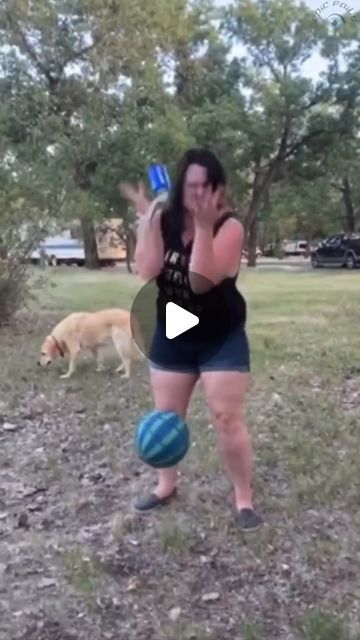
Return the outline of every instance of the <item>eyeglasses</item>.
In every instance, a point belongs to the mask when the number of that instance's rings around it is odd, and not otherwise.
[[[198,190],[199,189],[205,189],[210,185],[207,183],[185,183],[185,187],[188,191],[192,191],[193,192]]]

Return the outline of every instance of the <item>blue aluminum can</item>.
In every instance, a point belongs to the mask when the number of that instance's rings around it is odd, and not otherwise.
[[[170,179],[166,165],[162,165],[153,163],[148,170],[148,175],[150,183],[151,188],[155,196],[160,194],[162,192],[169,192],[171,187]]]

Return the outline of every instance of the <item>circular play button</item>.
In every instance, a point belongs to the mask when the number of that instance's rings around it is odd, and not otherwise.
[[[165,326],[166,336],[169,339],[173,339],[189,330],[198,324],[199,324],[199,317],[176,304],[172,302],[167,302],[166,305]]]
[[[157,279],[149,280],[136,294],[131,310],[131,324],[132,334],[138,348],[156,366],[185,371],[204,366],[223,350],[229,336],[241,324],[238,318],[245,318],[246,312],[245,303],[240,293],[235,289],[232,278],[225,280],[220,287],[215,287],[209,280],[198,274],[186,274],[187,282],[191,281],[197,293],[193,292],[190,286],[184,286],[184,282],[163,282],[160,275],[160,293],[158,287]]]

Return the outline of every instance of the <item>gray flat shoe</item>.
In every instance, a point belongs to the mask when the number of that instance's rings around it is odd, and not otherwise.
[[[246,531],[250,532],[258,530],[263,524],[263,520],[260,515],[256,513],[253,509],[249,508],[244,508],[236,512],[236,520],[237,524],[242,531]]]
[[[162,506],[165,506],[171,502],[177,495],[177,489],[175,488],[169,495],[163,498],[158,497],[156,494],[152,493],[142,497],[137,498],[133,503],[133,509],[139,513],[143,513],[151,511]]]

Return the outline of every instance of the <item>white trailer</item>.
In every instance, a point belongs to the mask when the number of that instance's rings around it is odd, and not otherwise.
[[[85,256],[84,247],[82,241],[62,236],[46,237],[33,252],[30,256],[30,260],[32,264],[41,264],[42,254],[47,265],[55,266],[61,264],[83,266],[85,263]]]

